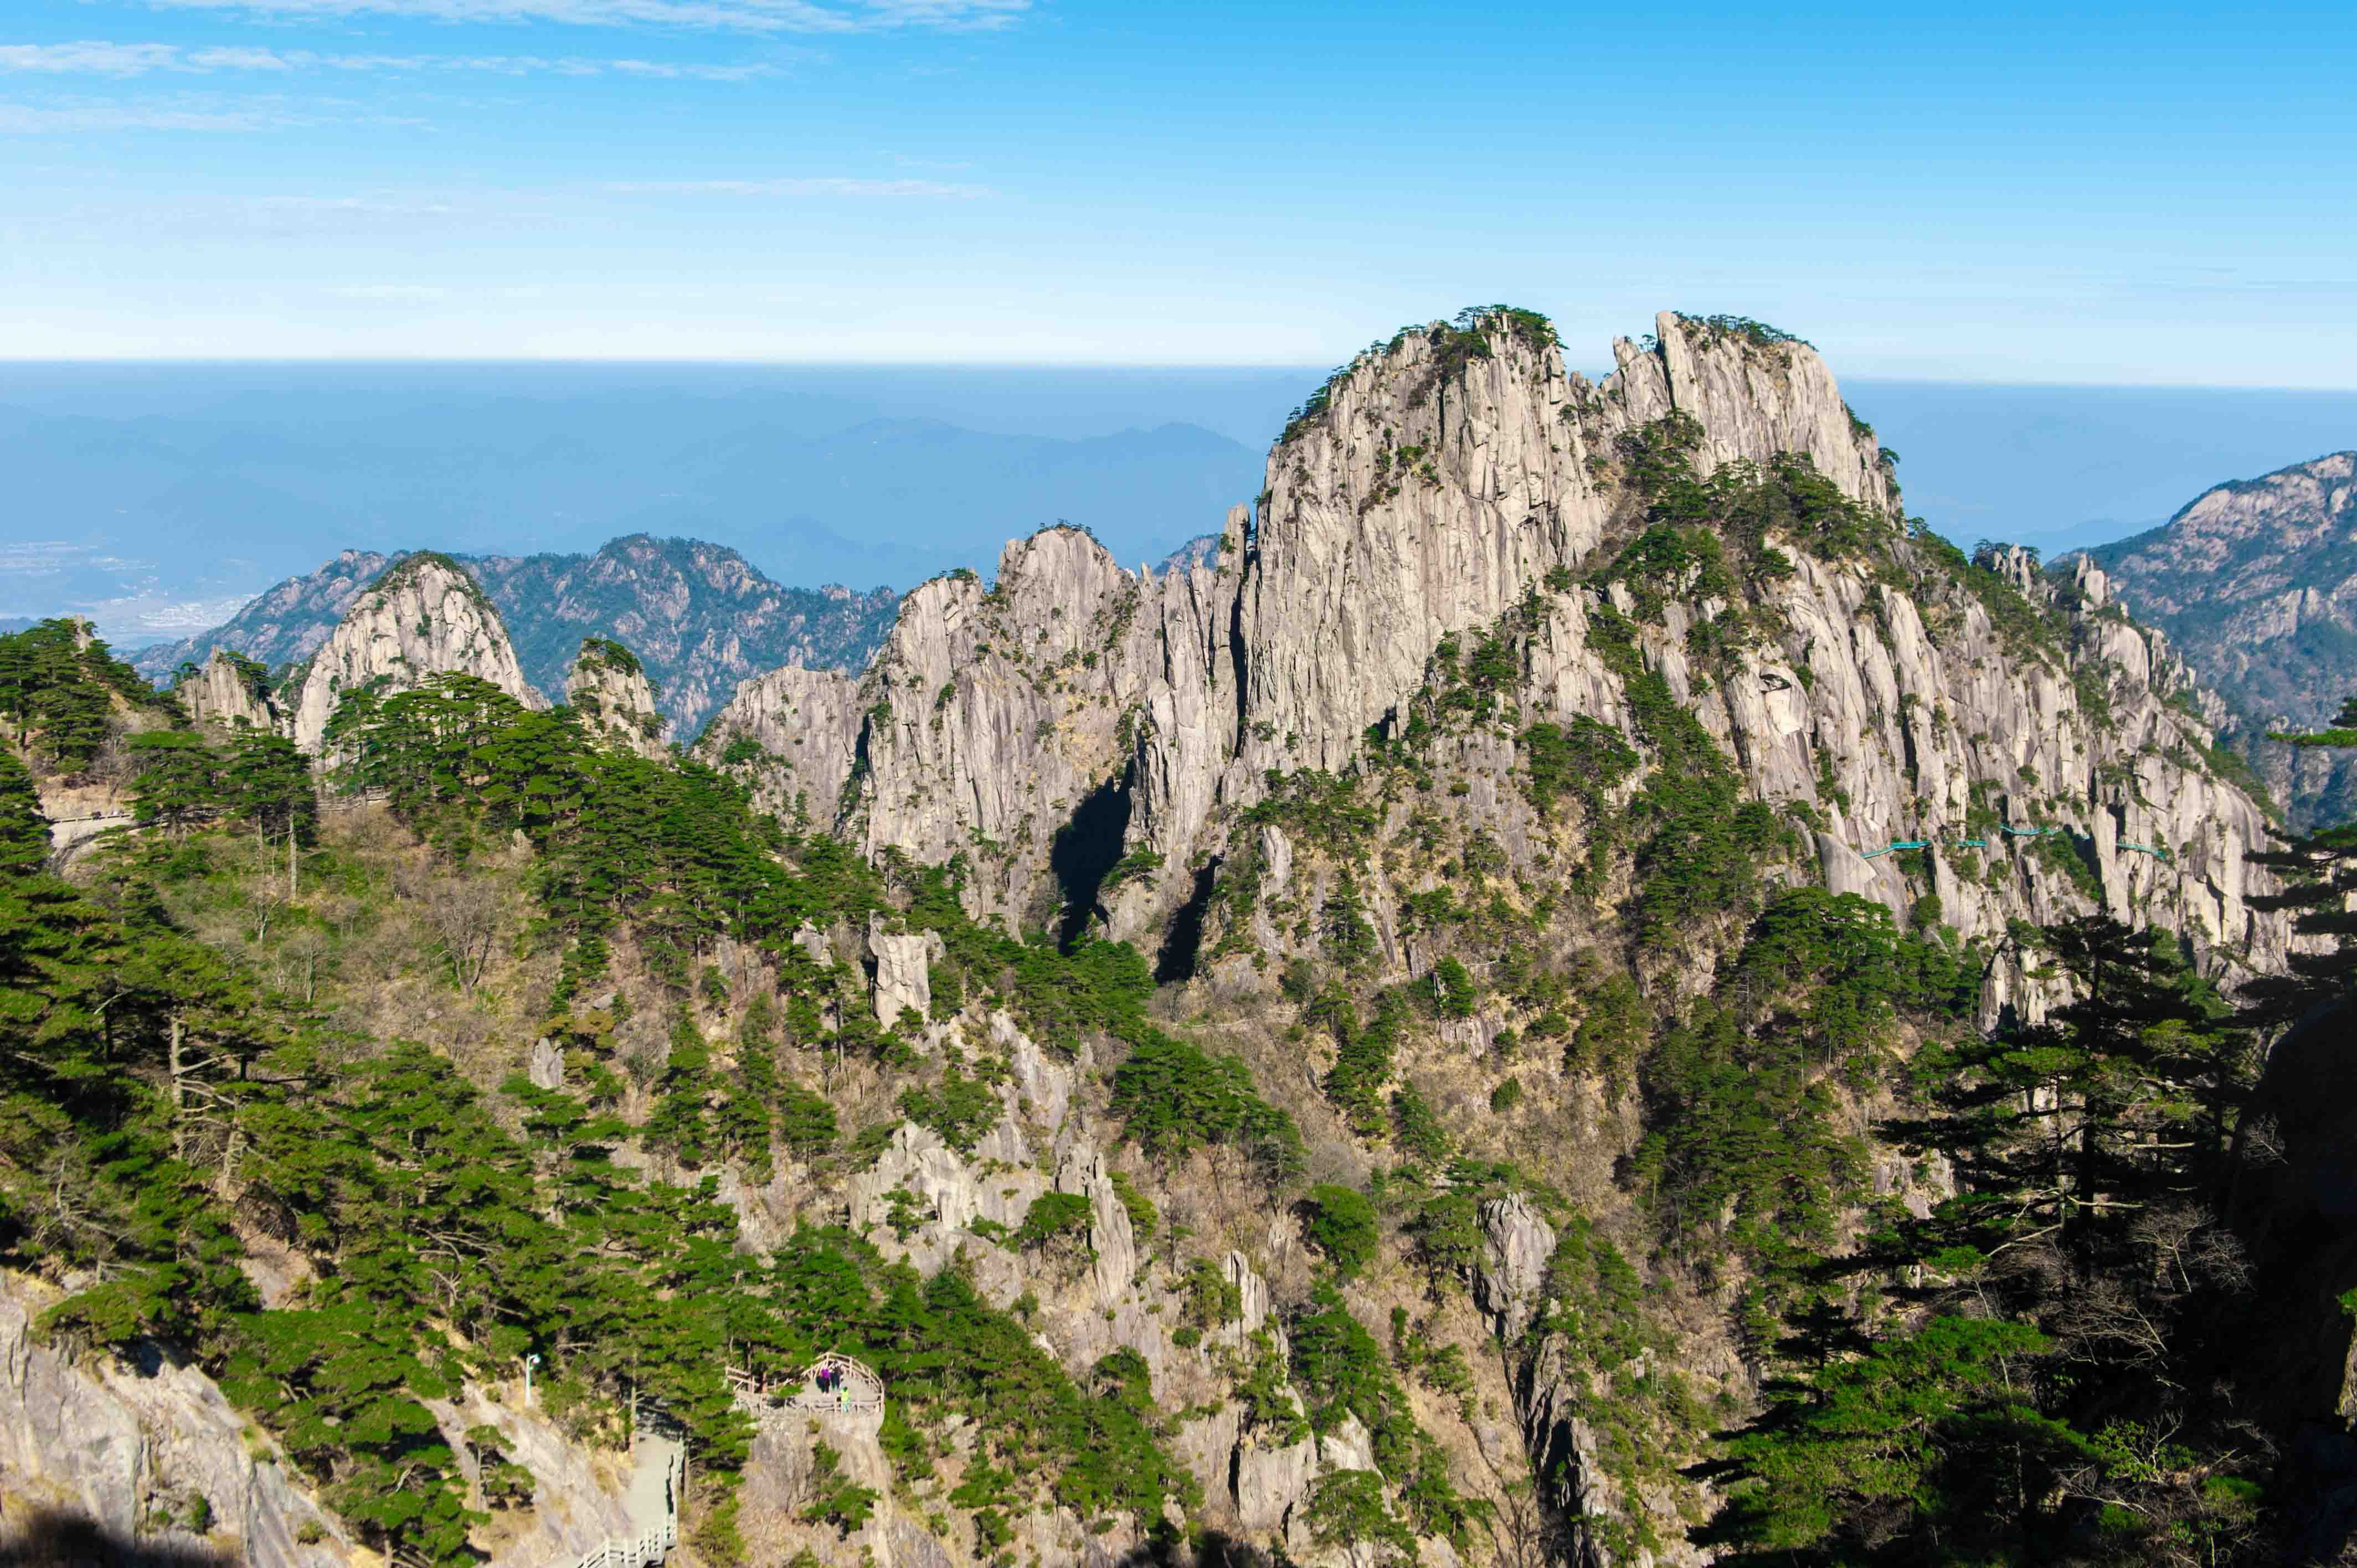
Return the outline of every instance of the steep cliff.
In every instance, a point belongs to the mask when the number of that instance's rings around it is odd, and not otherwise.
[[[1792,1093],[1757,1165],[1717,1135],[1715,1088],[1683,1104],[1649,1038],[1715,1018],[1736,1038],[1773,1041],[1784,1028],[1747,958],[1763,904],[1860,894],[1896,946],[1943,972],[1940,1028],[2045,1018],[2077,994],[2037,930],[2098,909],[2178,933],[2217,983],[2281,970],[2290,939],[2247,857],[2267,828],[2203,716],[2210,703],[2166,639],[2125,615],[2101,569],[2043,573],[2029,552],[1996,546],[1971,559],[1907,520],[1893,469],[1809,346],[1750,322],[1664,317],[1599,385],[1568,373],[1543,320],[1496,310],[1408,331],[1361,356],[1308,401],[1270,456],[1265,492],[1204,550],[1133,576],[1080,531],[1054,529],[1006,546],[996,583],[952,575],[919,587],[863,678],[784,671],[745,686],[707,731],[701,754],[835,830],[883,865],[961,860],[970,912],[1075,950],[1093,931],[1137,941],[1179,1010],[1240,1051],[1338,1179],[1387,1191],[1379,1167],[1425,1146],[1508,1155],[1556,1186],[1547,1201],[1469,1185],[1439,1255],[1474,1283],[1480,1316],[1429,1324],[1496,1352],[1471,1384],[1512,1426],[1431,1413],[1457,1467],[1536,1477],[1535,1512],[1496,1499],[1532,1552],[1594,1563],[1706,1562],[1675,1523],[1712,1506],[1680,1475],[1706,1451],[1694,1407],[1749,1408],[1763,1357],[1728,1326],[1745,1291],[1774,1265],[1730,1239],[1778,1184],[1921,1218],[1958,1190],[1949,1167],[1872,1142],[1889,1104],[1864,1068]],[[931,1267],[949,1259],[957,1229],[1008,1227],[1085,1146],[1016,1119],[964,1156],[904,1131],[848,1201]],[[1311,1501],[1358,1463],[1265,1423],[1244,1438],[1190,1433],[1227,1528],[1306,1552]],[[1693,1278],[1654,1248],[1663,1210],[1650,1187],[1671,1148],[1691,1148],[1716,1262]],[[1241,1266],[1281,1282],[1291,1324],[1329,1323],[1305,1296],[1294,1214],[1238,1249]],[[1359,1285],[1349,1308],[1417,1354],[1414,1283],[1397,1273]],[[1662,1318],[1609,1345],[1583,1326],[1631,1301],[1641,1271]],[[1184,1360],[1151,1337],[1134,1342],[1167,1402],[1192,1398]],[[1103,1352],[1079,1316],[1049,1330],[1071,1365]],[[1091,1305],[1114,1325],[1159,1297],[1101,1285]],[[1766,1069],[1742,1064],[1721,1082],[1744,1100]],[[997,1301],[1038,1278],[979,1272]],[[1836,1125],[1855,1153],[1809,1164]],[[1826,1241],[1857,1222],[1813,1211]],[[1884,1036],[1902,1057],[1925,1036]]]
[[[625,1399],[653,1389],[691,1428],[711,1477],[684,1527],[743,1562],[1106,1563],[1201,1543],[1198,1560],[1568,1562],[1593,1568],[1701,1564],[1731,1493],[1703,1474],[1780,1382],[1852,1365],[1786,1337],[1914,1356],[1920,1304],[2044,1357],[2021,1307],[2075,1262],[1973,1226],[2001,1209],[2032,1232],[2082,1189],[1996,1168],[2061,1146],[2015,1112],[2133,1079],[2097,1178],[2180,1199],[2229,1185],[2170,1151],[2232,1146],[2238,1067],[2176,949],[2063,918],[2102,907],[2182,935],[2205,983],[2283,963],[2283,919],[2253,909],[2257,810],[2218,769],[2184,666],[2091,565],[2057,575],[2006,547],[1970,560],[1905,519],[1891,467],[1808,346],[1752,322],[1663,316],[1598,385],[1569,373],[1544,320],[1499,309],[1411,329],[1363,354],[1306,403],[1269,458],[1266,491],[1200,550],[1135,575],[1071,527],[1007,545],[994,583],[956,573],[918,587],[862,675],[787,667],[746,682],[696,745],[778,822],[699,768],[620,767],[597,745],[493,701],[465,735],[359,709],[405,779],[321,816],[325,876],[283,913],[241,834],[122,861],[228,951],[285,993],[293,1044],[219,1120],[192,1084],[185,1163],[288,1273],[342,1279],[374,1334],[450,1346],[488,1379],[538,1353],[551,1412],[611,1440]],[[2108,1442],[2114,1369],[2164,1366],[2180,1392],[2212,1382],[2083,1312],[2164,1290],[2190,1321],[2222,1324],[2250,1294],[2177,1292],[2211,1221],[2181,1217],[2181,1268],[2151,1266],[2141,1219],[2076,1217],[2114,1233],[2061,1287],[2039,1409]],[[542,1517],[598,1518],[597,1471],[478,1390],[429,1401],[436,1433],[350,1494],[392,1517],[391,1490],[472,1508],[489,1486],[474,1436],[532,1470]],[[453,568],[421,556],[359,601],[320,660],[397,685],[446,659],[505,683],[498,620]],[[188,1006],[133,1017],[143,1055],[86,1023],[90,1070],[183,1075]],[[874,1364],[884,1409],[812,1411],[776,1396],[829,1348]],[[643,738],[646,685],[597,648],[566,683],[576,706]],[[2080,1029],[2087,953],[2132,970],[2158,1025]],[[414,1412],[391,1380],[320,1444],[314,1473]],[[1923,1470],[1874,1451],[1858,1530],[1895,1528]],[[1943,1428],[1942,1485],[2021,1398],[2007,1387]],[[2003,1504],[2065,1541],[2083,1521],[2042,1478]],[[270,1293],[253,1331],[304,1327],[302,1297]],[[260,1378],[238,1386],[282,1426],[289,1396]],[[2000,1518],[1960,1490],[1933,1525]],[[526,1526],[504,1509],[451,1563]],[[2137,1481],[2211,1496],[2190,1463]],[[1901,1368],[1903,1400],[1964,1388]],[[350,1513],[372,1541],[429,1533]]]
[[[890,845],[930,864],[965,854],[991,907],[1026,914],[1033,929],[1076,900],[1085,919],[1096,884],[1120,856],[1129,810],[1124,779],[1147,682],[1149,650],[1141,585],[1082,530],[1058,527],[1007,545],[991,589],[967,572],[931,580],[909,595],[892,636],[861,681],[798,679],[784,688],[751,682],[715,718],[701,746],[706,755],[724,758],[738,736],[761,742],[766,759],[737,758],[773,801],[802,798],[821,822],[832,821],[874,853]],[[781,727],[770,706],[780,690],[791,694],[802,714],[790,747],[762,737]]]
[[[2234,716],[2233,743],[2261,768],[2298,828],[2322,826],[2357,814],[2357,763],[2342,753],[2300,752],[2263,741],[2267,730],[2316,728],[2357,688],[2357,453],[2341,451],[2249,480],[2222,484],[2196,498],[2160,529],[2086,553],[2107,573],[2122,600],[2137,617],[2164,629]]]
[[[316,1496],[299,1470],[202,1370],[151,1345],[135,1358],[77,1358],[41,1338],[33,1323],[58,1294],[31,1278],[0,1273],[0,1558],[13,1543],[10,1530],[33,1512],[93,1525],[122,1551],[191,1551],[254,1568],[342,1568],[375,1558]],[[516,1408],[517,1389],[468,1385],[434,1408],[442,1440],[465,1458],[471,1500],[485,1510],[479,1535],[481,1561],[504,1568],[537,1568],[576,1562],[607,1541],[637,1534],[620,1492],[627,1465],[574,1443],[539,1411]],[[531,1477],[522,1504],[493,1487],[488,1502],[478,1450],[494,1446]]]
[[[89,1368],[34,1337],[31,1321],[54,1293],[21,1277],[0,1275],[0,1531],[15,1525],[29,1509],[48,1509],[88,1520],[119,1541],[220,1551],[230,1560],[289,1568],[342,1568],[350,1560],[348,1533],[298,1486],[288,1466],[202,1373],[153,1350],[137,1363],[108,1360]],[[10,1542],[0,1533],[0,1555]]]
[[[290,713],[292,736],[301,750],[317,755],[328,723],[344,694],[370,686],[393,692],[413,687],[432,674],[448,671],[479,676],[532,707],[545,708],[546,701],[526,682],[497,609],[456,563],[431,553],[404,558],[373,582],[353,605],[302,673]]]
[[[1632,730],[1631,681],[1656,676],[1742,770],[1746,793],[1810,828],[1817,878],[1907,912],[1927,895],[1965,938],[2092,906],[2148,910],[2263,968],[2280,957],[2282,930],[2249,914],[2243,854],[2265,832],[2258,808],[2203,760],[2212,736],[2176,696],[2190,684],[2179,660],[2107,603],[2103,576],[2051,585],[2012,554],[1975,564],[1907,531],[1892,471],[1811,348],[1752,323],[1662,316],[1646,343],[1616,343],[1617,371],[1597,386],[1569,373],[1544,322],[1507,311],[1410,330],[1357,359],[1310,402],[1272,454],[1258,512],[1239,511],[1206,563],[1131,576],[1082,534],[1056,530],[1007,548],[997,584],[941,578],[912,594],[874,667],[765,774],[773,790],[826,800],[832,780],[856,779],[841,820],[867,846],[934,861],[962,851],[981,869],[968,897],[1033,929],[1057,918],[1074,929],[1101,910],[1114,932],[1159,943],[1180,972],[1192,959],[1171,943],[1250,838],[1237,825],[1282,776],[1351,768],[1402,736],[1464,646],[1499,647],[1501,714]],[[1744,547],[1760,567],[1738,588],[1673,562],[1647,495],[1668,436],[1706,484],[1762,486],[1783,498]],[[1475,779],[1467,823],[1527,844],[1533,812],[1502,781],[1530,762],[1508,726],[1458,741]],[[755,733],[767,694],[750,686],[714,721],[713,737]],[[1990,1004],[2012,998],[2018,976],[2000,971]],[[1391,913],[1377,915],[1387,950],[1398,951]]]
[[[232,732],[242,727],[275,732],[282,720],[264,666],[226,648],[215,648],[200,669],[178,681],[172,689],[192,722]]]
[[[657,709],[641,664],[630,649],[608,638],[585,639],[563,685],[567,703],[579,716],[586,729],[601,744],[651,757],[664,756],[665,722]]]
[[[759,802],[784,821],[831,825],[836,821],[848,785],[864,768],[856,747],[863,721],[859,682],[838,671],[805,669],[789,665],[745,682],[706,728],[696,748],[706,760],[723,762],[752,782]]]

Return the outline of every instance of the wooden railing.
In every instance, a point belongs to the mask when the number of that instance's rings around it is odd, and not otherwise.
[[[608,1540],[579,1560],[576,1568],[644,1568],[663,1563],[668,1552],[677,1544],[676,1524],[672,1523],[630,1541]]]
[[[877,1413],[885,1402],[880,1382],[872,1371],[846,1358],[830,1355],[820,1363],[850,1377],[859,1388],[823,1393],[807,1386],[808,1369],[791,1381],[774,1385],[750,1373],[728,1368],[725,1373],[736,1404],[759,1423],[781,1420],[791,1413]],[[648,1568],[663,1563],[669,1552],[678,1544],[678,1510],[685,1465],[685,1448],[675,1445],[665,1463],[666,1517],[659,1526],[650,1525],[635,1538],[609,1538],[565,1568]],[[685,1434],[659,1407],[633,1405],[633,1427],[658,1432],[674,1442]]]
[[[859,1386],[823,1392],[808,1386],[805,1374],[775,1385],[739,1369],[729,1369],[725,1372],[737,1407],[759,1423],[777,1421],[796,1413],[837,1413],[871,1414],[880,1412],[885,1402],[881,1386],[864,1368],[858,1368],[853,1375]]]
[[[684,1448],[674,1445],[664,1464],[665,1517],[660,1524],[650,1524],[635,1538],[608,1538],[571,1564],[568,1568],[646,1568],[662,1563],[678,1542],[678,1517],[685,1464]],[[675,1425],[655,1410],[641,1412],[634,1404],[634,1425],[640,1424],[642,1417],[653,1417],[644,1423],[664,1432],[675,1431]]]

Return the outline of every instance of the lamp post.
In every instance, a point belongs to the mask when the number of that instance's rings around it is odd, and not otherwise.
[[[538,1353],[527,1355],[523,1361],[525,1387],[524,1391],[524,1405],[528,1410],[533,1403],[533,1369],[541,1363],[542,1358]]]

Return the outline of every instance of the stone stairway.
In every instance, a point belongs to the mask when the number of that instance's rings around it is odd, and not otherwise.
[[[673,1424],[648,1412],[634,1439],[635,1466],[625,1505],[634,1534],[628,1539],[609,1539],[566,1568],[646,1568],[662,1563],[678,1540],[678,1523],[685,1466],[685,1450],[682,1434]]]

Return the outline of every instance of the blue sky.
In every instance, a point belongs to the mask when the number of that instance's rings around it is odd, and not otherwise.
[[[2015,381],[2357,387],[2357,223],[2346,190],[2357,153],[2352,7],[1975,8],[1215,4],[1149,6],[1048,0],[20,0],[0,7],[0,354],[11,358],[433,357],[1329,364],[1405,322],[1495,299],[1548,311],[1583,364],[1663,307],[1752,314],[1813,338],[1846,374]]]

